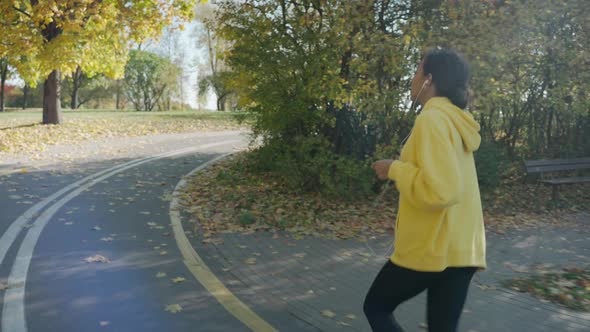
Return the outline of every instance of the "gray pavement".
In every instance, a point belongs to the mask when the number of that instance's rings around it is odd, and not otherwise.
[[[314,238],[299,240],[290,239],[289,234],[279,232],[244,235],[236,234],[223,234],[218,237],[224,240],[222,244],[202,244],[198,236],[193,238],[193,245],[213,270],[239,297],[252,305],[268,322],[273,322],[273,311],[289,311],[294,317],[310,323],[310,330],[331,331],[370,331],[362,313],[362,305],[364,296],[380,267],[384,264],[392,236],[374,237],[367,243],[350,240],[325,240]],[[488,234],[488,270],[477,274],[472,284],[459,331],[590,331],[590,314],[570,311],[559,306],[541,301],[530,296],[503,288],[499,283],[509,278],[535,272],[541,263],[545,269],[554,269],[571,266],[588,266],[590,262],[590,232],[588,228],[588,217],[580,219],[580,228],[562,228],[516,232],[509,235]],[[425,293],[405,303],[397,310],[396,317],[408,331],[425,331]],[[275,324],[280,330],[291,331],[290,324],[282,325],[278,320]],[[331,311],[335,317],[325,317],[325,310]]]
[[[210,145],[238,139],[241,143],[220,145],[147,162],[122,171],[89,187],[57,210],[43,229],[34,249],[25,285],[6,283],[16,264],[17,253],[24,244],[24,238],[40,227],[37,217],[42,216],[58,199],[34,215],[34,219],[23,227],[0,266],[0,312],[2,316],[1,331],[22,331],[11,326],[18,317],[6,316],[4,309],[6,303],[14,300],[6,294],[17,289],[24,289],[25,331],[244,331],[243,324],[227,312],[191,275],[184,264],[171,233],[168,211],[171,193],[179,179],[196,166],[224,153],[233,152],[235,147],[243,148],[247,141],[239,133],[220,135],[170,135],[156,142],[133,146],[135,150],[101,159],[96,155],[61,167],[43,166],[36,169],[35,164],[23,164],[29,171],[0,177],[0,235],[4,235],[14,221],[32,206],[65,186],[91,174],[134,159],[193,146]],[[100,254],[109,259],[110,263],[88,263],[83,259]],[[180,304],[183,312],[173,313],[165,311],[166,305]],[[174,283],[172,278],[185,278],[184,282]],[[166,273],[163,277],[157,278],[158,273]]]
[[[350,240],[329,240],[314,238],[295,240],[286,232],[247,234],[220,234],[216,237],[224,242],[216,244],[203,244],[198,234],[192,238],[193,245],[212,269],[240,298],[256,308],[259,313],[280,330],[291,331],[292,327],[273,320],[273,311],[285,311],[310,324],[309,330],[332,331],[370,331],[362,312],[364,296],[377,272],[387,259],[393,235],[373,237],[366,243]],[[501,331],[590,331],[590,314],[575,312],[502,287],[501,282],[510,278],[565,267],[590,266],[590,218],[581,214],[578,220],[568,226],[512,231],[505,234],[488,233],[488,269],[477,274],[471,286],[461,325],[460,331],[482,332]],[[407,331],[425,331],[426,295],[422,294],[416,298],[402,304],[396,313],[396,317]],[[335,315],[327,318],[326,310]]]

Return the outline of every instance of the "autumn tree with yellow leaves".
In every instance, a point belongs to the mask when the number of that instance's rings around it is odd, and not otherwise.
[[[159,36],[164,27],[190,19],[194,13],[195,0],[14,0],[0,2],[0,23],[2,30],[0,37],[0,58],[5,58],[24,80],[34,86],[38,80],[44,80],[43,107],[43,124],[58,124],[62,122],[60,99],[60,82],[62,75],[71,75],[79,67],[89,76],[102,73],[111,78],[122,78],[130,44]]]

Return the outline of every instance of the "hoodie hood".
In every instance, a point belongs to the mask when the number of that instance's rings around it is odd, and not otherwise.
[[[480,126],[469,112],[463,110],[455,105],[446,97],[433,97],[424,105],[424,109],[434,109],[441,111],[449,117],[462,138],[464,147],[467,152],[471,152],[475,151],[479,148],[481,141],[480,130]]]

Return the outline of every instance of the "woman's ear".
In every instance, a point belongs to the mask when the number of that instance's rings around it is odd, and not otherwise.
[[[426,77],[425,82],[424,80],[424,84],[430,86],[428,85],[432,85],[432,74],[428,74]]]

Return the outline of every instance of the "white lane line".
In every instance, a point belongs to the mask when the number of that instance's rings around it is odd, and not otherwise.
[[[169,153],[171,152],[166,152],[153,156],[137,159],[123,163],[85,177],[65,187],[35,204],[15,220],[4,233],[0,239],[0,265],[3,264],[4,259],[9,249],[25,226],[29,222],[35,217],[38,216],[41,210],[50,203],[69,191],[78,187],[84,183],[102,175],[117,169],[146,160],[150,160]],[[193,148],[186,148],[177,151],[188,150]]]
[[[262,332],[276,332],[276,329],[258,315],[229,290],[225,286],[210,269],[194,249],[185,233],[180,218],[179,205],[179,193],[182,188],[186,186],[186,179],[196,172],[205,168],[227,156],[226,154],[209,161],[196,168],[181,179],[176,186],[173,192],[169,214],[176,242],[184,259],[184,263],[193,275],[226,310],[253,331]]]
[[[43,229],[51,218],[61,207],[84,191],[97,183],[126,170],[154,160],[161,159],[194,151],[241,142],[241,140],[231,140],[222,142],[207,144],[167,153],[143,160],[137,162],[114,170],[92,180],[69,193],[45,210],[35,221],[34,226],[29,229],[18,251],[15,261],[8,279],[8,285],[19,285],[20,287],[9,288],[4,295],[1,330],[3,331],[18,332],[28,332],[26,324],[24,305],[24,300],[27,274],[36,244]]]
[[[94,178],[118,168],[137,162],[144,159],[136,159],[93,174],[83,178],[65,187],[35,204],[15,220],[4,233],[0,239],[0,264],[2,264],[7,252],[27,223],[40,213],[40,211],[47,205],[67,192]]]

